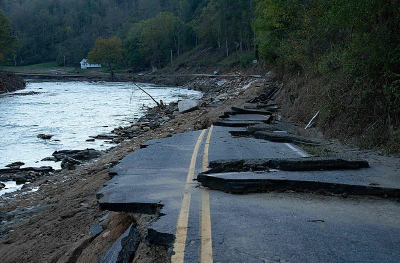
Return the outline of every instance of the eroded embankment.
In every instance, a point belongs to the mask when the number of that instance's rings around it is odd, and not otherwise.
[[[307,123],[317,114],[313,124],[317,128],[324,133],[324,137],[340,139],[346,144],[351,144],[370,149],[378,149],[385,154],[400,154],[400,133],[399,126],[400,120],[397,107],[382,93],[377,92],[378,88],[383,83],[376,83],[368,85],[352,83],[345,76],[337,75],[324,76],[310,72],[306,73],[298,71],[285,74],[279,78],[282,89],[281,95],[277,98],[277,102],[282,108],[282,113],[289,121],[297,123]],[[309,135],[306,130],[303,135]]]
[[[0,72],[0,94],[2,93],[11,92],[16,90],[25,88],[26,84],[22,77],[19,76],[11,72],[1,71]]]

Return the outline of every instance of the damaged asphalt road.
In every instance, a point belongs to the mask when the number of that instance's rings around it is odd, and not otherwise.
[[[293,144],[285,142],[274,142],[258,137],[233,136],[231,132],[246,132],[245,125],[270,122],[270,116],[245,112],[218,123],[208,129],[178,134],[168,138],[149,141],[141,149],[126,156],[120,163],[109,171],[113,177],[97,195],[100,208],[106,210],[133,213],[159,214],[159,219],[152,224],[149,232],[152,236],[147,242],[161,243],[168,251],[172,262],[366,262],[396,262],[400,255],[400,208],[398,203],[378,198],[358,197],[343,198],[332,194],[341,194],[342,196],[372,194],[398,197],[400,193],[400,179],[387,177],[391,174],[382,172],[383,167],[370,166],[365,160],[324,159],[314,158]],[[106,253],[104,262],[130,262],[117,260],[119,258],[130,258],[126,254],[127,249],[120,245],[115,245]],[[233,195],[228,193],[253,193],[245,195]],[[324,192],[324,196],[309,194]]]

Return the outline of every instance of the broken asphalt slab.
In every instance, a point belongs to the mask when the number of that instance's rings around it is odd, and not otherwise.
[[[234,136],[251,136],[255,138],[267,140],[272,142],[289,143],[299,144],[314,145],[322,145],[322,141],[292,134],[273,126],[269,124],[256,124],[251,126],[247,127],[246,131],[229,131]],[[244,127],[246,126],[241,126]]]
[[[364,168],[369,168],[368,162],[361,160],[345,160],[338,158],[325,158],[307,157],[305,158],[259,159],[235,160],[219,160],[210,162],[210,170],[204,173],[198,174],[197,180],[204,186],[216,190],[233,193],[243,193],[293,190],[294,191],[322,191],[339,194],[368,195],[385,195],[395,197],[400,197],[400,186],[396,187],[392,184],[388,184],[383,181],[379,183],[379,169],[375,168],[371,170]],[[356,172],[353,171],[357,169],[361,169]]]
[[[146,143],[143,148],[128,155],[116,166],[110,170],[110,175],[114,176],[97,195],[100,208],[106,210],[123,212],[159,214],[160,218],[151,225],[149,232],[154,233],[152,238],[147,237],[149,243],[155,242],[163,237],[168,237],[167,247],[172,244],[176,231],[176,224],[187,182],[187,176],[193,150],[201,131],[194,131],[174,135],[168,138],[153,140]],[[384,188],[385,194],[392,195],[398,194],[398,189],[388,192],[389,186],[379,179],[380,171],[373,168],[362,168],[355,172],[353,170],[317,171],[301,171],[297,172],[287,171],[201,174],[202,168],[196,166],[194,175],[199,174],[198,180],[204,186],[228,192],[237,193],[268,191],[273,189],[286,190],[314,189],[325,189],[330,192],[338,191],[345,191],[349,194],[356,194],[368,188],[372,188],[377,194],[384,193],[378,188]],[[210,143],[209,159],[211,166],[221,159],[228,159],[232,160],[241,159],[252,160],[256,158],[265,159],[284,159],[279,157],[284,155],[286,160],[297,159],[304,161],[300,156],[308,156],[294,145],[272,142],[261,139],[244,137],[233,137],[229,132],[233,130],[244,131],[244,128],[231,128],[220,126],[214,126]],[[201,163],[202,155],[197,156],[197,163]],[[194,188],[199,182],[193,181],[190,185]],[[346,174],[346,181],[342,176]],[[200,147],[204,147],[204,141]],[[374,173],[366,173],[370,170]]]
[[[270,111],[254,109],[251,109],[236,107],[232,107],[232,114],[253,114],[266,115],[270,115],[273,113]]]
[[[246,127],[250,125],[253,125],[261,123],[270,123],[272,119],[272,111],[258,110],[241,108],[235,107],[231,107],[232,111],[223,113],[225,114],[219,117],[225,119],[224,121],[219,121],[213,123],[217,126],[240,127]]]
[[[226,192],[239,194],[255,192],[283,191],[316,192],[359,195],[376,195],[392,197],[400,197],[400,179],[395,175],[386,171],[384,167],[376,166],[369,167],[369,163],[364,160],[346,160],[338,158],[326,158],[307,157],[303,158],[252,159],[242,160],[217,160],[210,163],[210,170],[204,173],[198,174],[197,180],[205,187]]]
[[[202,174],[198,176],[198,180],[205,187],[212,189],[235,194],[242,194],[256,192],[283,191],[315,192],[341,194],[362,195],[386,195],[392,197],[400,197],[400,187],[381,186],[377,186],[375,182],[357,174],[341,170],[339,171],[333,171],[301,172],[276,171],[270,172],[239,172],[211,174]]]
[[[325,170],[352,169],[368,168],[369,166],[368,162],[364,160],[347,160],[339,158],[315,157],[306,157],[304,158],[285,158],[263,159],[253,159],[231,160],[216,160],[209,163],[209,170],[205,173],[210,174],[228,170],[233,171],[232,169],[238,169],[235,171],[248,171],[250,170],[255,171],[259,170],[263,171],[271,169],[276,169],[284,171],[302,171]]]
[[[229,117],[230,118],[223,121],[218,121],[214,122],[214,126],[236,127],[246,127],[262,123],[270,123],[272,119],[272,116],[270,115],[247,114],[246,114],[239,114],[237,115],[233,115]]]
[[[152,229],[158,233],[175,235],[177,216],[180,210],[182,194],[184,194],[187,178],[188,171],[194,147],[197,141],[201,131],[195,131],[174,135],[168,138],[153,140],[146,143],[146,147],[128,155],[116,166],[110,170],[110,174],[114,177],[106,183],[105,187],[97,193],[98,202],[100,208],[105,210],[122,212],[154,214],[159,211],[161,218],[152,224]],[[201,172],[200,168],[195,171],[196,175]]]
[[[305,144],[320,145],[321,141],[316,140],[292,134],[287,133],[271,132],[261,131],[257,131],[252,135],[256,138],[268,140],[273,142],[290,143],[301,144]]]

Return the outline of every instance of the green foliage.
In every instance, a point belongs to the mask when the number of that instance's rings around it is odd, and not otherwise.
[[[348,120],[347,134],[359,134],[372,139],[364,141],[370,146],[383,145],[400,127],[400,2],[392,0],[371,0],[359,1],[337,0],[260,0],[257,5],[256,16],[253,22],[253,27],[256,33],[256,42],[261,57],[284,71],[291,69],[319,74],[323,74],[326,78],[334,76],[344,79],[345,87],[335,86],[326,91],[329,95],[329,102],[325,102],[324,107],[326,113],[324,118],[328,122],[338,116]]]
[[[158,14],[155,18],[145,20],[140,23],[142,29],[140,37],[141,43],[141,53],[143,57],[145,57],[148,63],[154,66],[165,66],[168,61],[170,61],[171,49],[173,53],[180,55],[181,49],[186,43],[186,39],[187,26],[177,17],[173,14],[168,12],[163,12]]]
[[[214,47],[221,47],[221,43],[223,38],[223,16],[221,8],[220,3],[214,1],[210,1],[208,5],[203,9],[201,14],[199,18],[198,28],[198,32],[201,42],[206,43]]]
[[[126,61],[128,67],[140,67],[152,65],[159,67],[169,64],[172,50],[174,59],[181,54],[199,46],[224,47],[226,56],[236,52],[245,52],[254,49],[253,41],[254,35],[250,25],[253,17],[256,0],[241,1],[233,0],[132,0],[103,0],[99,1],[91,0],[80,1],[70,0],[2,0],[0,6],[13,22],[13,32],[20,40],[22,47],[17,53],[17,65],[33,64],[48,61],[56,61],[60,65],[77,65],[92,48],[97,38],[108,38],[112,36],[117,36],[121,38],[126,48]]]
[[[18,40],[16,37],[11,34],[12,32],[11,22],[5,15],[1,9],[0,10],[0,64],[3,60],[3,54],[7,55],[11,55],[12,54],[14,50],[13,49],[15,46]]]
[[[240,63],[243,68],[246,68],[252,65],[253,61],[255,58],[254,59],[254,54],[252,52],[248,52],[243,54],[240,56]]]
[[[88,53],[88,59],[93,63],[107,63],[111,68],[111,64],[117,63],[121,62],[124,50],[121,39],[115,36],[105,39],[100,37],[96,40],[94,48]]]
[[[140,23],[136,23],[131,26],[131,27],[124,41],[124,46],[126,50],[127,57],[126,57],[128,65],[134,65],[139,68],[144,68],[145,64],[145,59],[141,52],[141,36],[143,28],[142,27]]]

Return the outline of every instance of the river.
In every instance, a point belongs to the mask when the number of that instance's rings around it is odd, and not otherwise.
[[[0,99],[0,168],[4,168],[8,164],[19,161],[24,162],[26,167],[54,166],[55,170],[59,168],[59,163],[40,161],[44,158],[51,156],[54,151],[61,150],[93,148],[97,150],[104,150],[113,146],[101,140],[90,142],[86,141],[89,137],[104,133],[108,133],[116,127],[130,125],[143,115],[147,107],[155,106],[154,102],[142,91],[131,83],[87,82],[30,82],[24,90],[2,95]],[[201,92],[174,87],[164,87],[141,83],[138,85],[143,88],[158,101],[162,100],[167,103],[185,98],[201,98]],[[44,140],[37,137],[38,134],[49,134],[54,136],[49,140]]]

